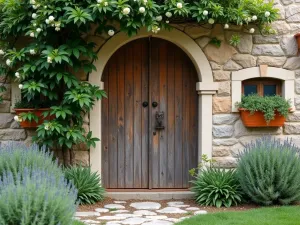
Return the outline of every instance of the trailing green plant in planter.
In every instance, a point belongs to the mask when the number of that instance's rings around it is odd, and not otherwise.
[[[208,162],[210,166],[200,165],[198,169],[193,169],[190,171],[191,175],[195,178],[191,183],[193,185],[191,189],[195,196],[195,201],[199,204],[205,206],[215,206],[219,208],[222,206],[228,207],[239,204],[242,200],[242,193],[236,174],[235,170],[227,170],[220,168],[213,168],[211,164],[214,163],[210,160],[209,160],[204,156],[201,161]]]
[[[253,95],[243,96],[241,102],[236,105],[240,108],[238,109],[246,110],[250,111],[251,116],[252,115],[256,112],[262,112],[264,116],[264,118],[267,123],[267,125],[271,121],[275,119],[276,113],[284,117],[287,117],[291,107],[290,102],[289,100],[285,100],[283,97],[279,96],[260,96],[255,94]]]
[[[78,189],[78,193],[77,198],[79,203],[82,204],[93,204],[99,201],[102,201],[104,198],[105,189],[102,187],[100,177],[96,172],[92,172],[90,168],[89,167],[75,166],[71,166],[73,167],[69,167],[65,168],[65,176],[68,181],[74,184],[74,186]]]

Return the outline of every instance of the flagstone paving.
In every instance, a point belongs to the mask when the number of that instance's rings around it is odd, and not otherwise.
[[[95,211],[79,212],[76,213],[75,218],[83,222],[88,225],[104,224],[107,225],[172,225],[194,215],[205,214],[208,212],[197,207],[191,206],[182,202],[176,202],[172,201],[168,202],[163,206],[157,202],[137,202],[115,201],[110,204],[103,205],[103,208],[95,208]]]

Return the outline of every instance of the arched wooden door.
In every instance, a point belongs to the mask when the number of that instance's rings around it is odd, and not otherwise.
[[[102,182],[106,188],[132,189],[136,188],[141,189],[169,188],[176,189],[189,188],[189,170],[197,166],[198,156],[198,99],[196,91],[197,74],[191,61],[185,53],[175,45],[167,41],[156,38],[145,38],[133,41],[120,48],[110,59],[103,74],[103,80],[105,89],[108,94],[108,99],[102,100]]]

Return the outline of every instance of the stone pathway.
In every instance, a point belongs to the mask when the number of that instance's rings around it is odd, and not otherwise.
[[[83,222],[88,225],[97,225],[95,224],[106,225],[172,225],[194,215],[206,214],[208,212],[197,207],[191,207],[183,202],[179,202],[171,201],[167,203],[167,207],[162,207],[160,203],[154,202],[133,202],[126,208],[125,206],[127,202],[125,201],[114,201],[114,203],[105,205],[103,208],[96,208],[95,211],[85,212],[77,212],[74,218]]]

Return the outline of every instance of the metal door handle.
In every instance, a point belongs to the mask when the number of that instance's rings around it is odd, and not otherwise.
[[[156,125],[155,129],[157,130],[161,130],[165,129],[165,126],[163,126],[164,112],[156,112],[155,116],[156,120]]]
[[[146,102],[146,101],[142,103],[142,106],[145,108],[149,105],[148,102]]]
[[[155,109],[158,105],[158,103],[156,102],[152,102],[152,105]]]

